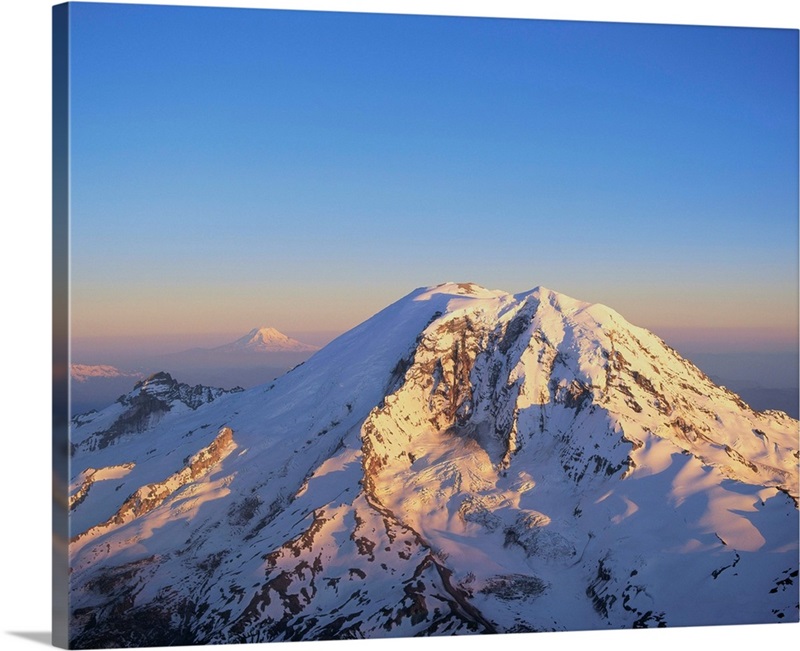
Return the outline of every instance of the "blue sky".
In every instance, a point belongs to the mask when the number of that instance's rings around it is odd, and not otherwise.
[[[417,286],[462,279],[517,293],[539,285],[612,306],[633,322],[657,330],[768,330],[785,343],[797,329],[797,30],[749,29],[79,4],[72,15],[72,229],[73,333],[77,336],[244,332],[262,323],[292,331],[348,329]]]

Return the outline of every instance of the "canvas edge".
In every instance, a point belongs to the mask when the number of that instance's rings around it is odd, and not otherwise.
[[[68,474],[69,372],[69,118],[69,3],[52,6],[52,285],[52,491],[52,645],[64,648],[68,648],[68,542],[68,519],[67,496]]]

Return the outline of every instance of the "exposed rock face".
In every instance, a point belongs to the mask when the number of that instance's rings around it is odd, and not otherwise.
[[[188,403],[172,397],[169,415],[141,417],[135,437],[86,433],[122,413],[102,413],[75,428],[72,567],[73,643],[76,647],[187,644],[756,622],[797,621],[797,422],[780,412],[756,413],[655,337],[602,306],[585,304],[542,288],[517,297],[462,283],[414,292],[342,337],[270,386]],[[176,387],[161,377],[141,401],[162,399]]]

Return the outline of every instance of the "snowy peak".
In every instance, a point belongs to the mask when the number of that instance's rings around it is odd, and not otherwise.
[[[492,312],[499,316],[510,310],[515,311],[523,309],[536,310],[541,303],[542,309],[567,316],[583,312],[589,312],[597,324],[601,324],[605,321],[619,321],[627,323],[620,315],[610,308],[601,304],[594,304],[578,300],[542,286],[514,295],[504,291],[488,289],[474,283],[458,283],[449,282],[434,286],[417,289],[398,303],[410,301],[429,301],[444,302],[445,310],[437,310],[444,313],[467,312]]]
[[[150,376],[136,383],[132,393],[127,396],[123,396],[120,400],[122,402],[129,401],[132,395],[138,391],[140,393],[146,393],[152,395],[165,395],[176,390],[181,385],[167,372],[161,371],[150,375]]]
[[[260,327],[252,330],[242,337],[231,343],[219,347],[214,350],[225,352],[261,352],[265,353],[274,352],[310,352],[318,350],[318,347],[298,341],[285,335],[273,327]]]
[[[430,292],[454,294],[465,296],[470,296],[476,298],[492,298],[505,295],[505,292],[487,289],[473,282],[459,283],[451,282],[447,282],[425,290]]]
[[[436,358],[427,363],[438,369],[453,367],[449,398],[455,402],[449,410],[475,422],[484,412],[495,413],[507,402],[511,420],[504,443],[508,451],[515,453],[527,440],[520,422],[527,414],[538,413],[543,423],[559,404],[574,410],[575,423],[580,423],[582,409],[603,414],[605,419],[622,433],[621,439],[637,448],[648,435],[664,440],[734,479],[778,487],[797,499],[796,439],[796,422],[780,413],[757,414],[731,392],[713,384],[708,377],[652,333],[631,324],[609,307],[583,302],[541,287],[512,298],[501,298],[492,315],[490,302],[476,300],[473,306],[463,302],[428,325],[423,343],[430,342]],[[767,446],[759,433],[765,427],[776,431]],[[488,420],[497,433],[502,430],[494,416]],[[422,345],[415,356],[427,352]],[[445,371],[442,383],[448,384]]]
[[[464,283],[447,282],[435,286],[418,288],[403,300],[410,299],[417,301],[427,301],[437,298],[450,298],[454,299],[463,298],[475,300],[485,300],[500,299],[511,296],[507,293],[499,290],[490,290],[472,282]]]

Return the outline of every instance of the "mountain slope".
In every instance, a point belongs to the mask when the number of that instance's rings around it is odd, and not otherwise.
[[[607,307],[582,303],[543,288],[515,296],[465,283],[417,290],[344,335],[273,384],[222,396],[101,448],[76,444],[72,465],[72,640],[75,647],[149,645],[466,633],[797,621],[797,422],[781,412],[756,413],[651,334],[632,325]],[[86,423],[73,428],[73,444],[90,439]],[[106,487],[78,495],[89,475]]]

